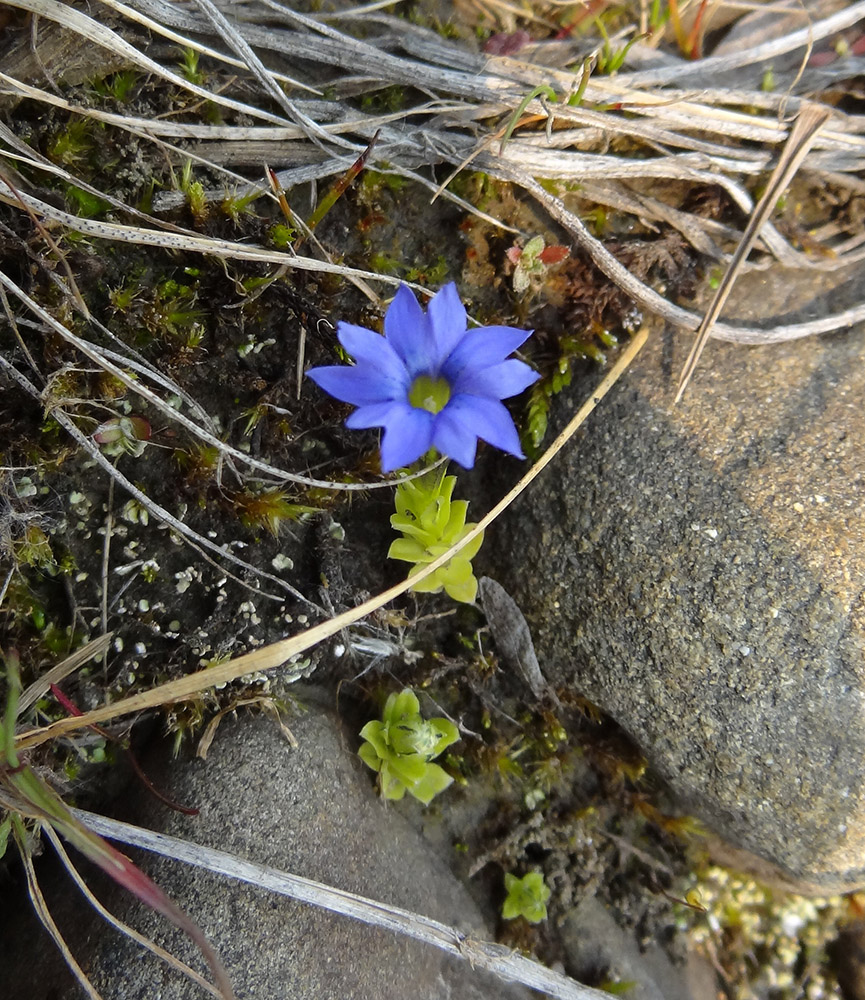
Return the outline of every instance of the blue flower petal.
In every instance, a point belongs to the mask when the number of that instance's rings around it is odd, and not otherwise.
[[[470,394],[497,399],[503,399],[519,394],[541,376],[522,361],[511,359],[481,370],[465,369],[452,385],[453,394]]]
[[[319,367],[307,373],[317,384],[331,394],[358,407],[345,422],[351,428],[383,427],[381,450],[382,467],[386,472],[412,463],[433,447],[469,469],[474,465],[478,438],[522,458],[515,424],[500,400],[521,392],[539,377],[527,365],[508,356],[530,336],[530,332],[500,325],[466,331],[467,316],[454,283],[449,283],[433,297],[426,314],[408,289],[401,285],[384,319],[385,337],[363,327],[340,322],[338,329],[339,341],[358,363],[353,367]],[[448,380],[452,397],[438,415],[410,405],[409,395],[414,380],[421,374]]]
[[[450,404],[436,416],[432,437],[432,445],[442,454],[454,460],[467,469],[471,469],[474,465],[477,443],[477,435],[460,420]]]
[[[353,367],[337,366],[316,367],[307,371],[307,375],[322,389],[339,400],[358,406],[365,406],[390,400],[405,396],[405,389],[402,383],[381,376],[377,370],[371,370],[366,364]]]
[[[439,367],[465,336],[467,328],[467,313],[460,299],[455,283],[450,281],[431,300],[428,307],[428,314],[436,349],[436,362]]]
[[[433,415],[427,411],[412,407],[408,403],[392,414],[386,425],[381,447],[381,464],[383,472],[389,472],[412,463],[428,451],[432,443]]]
[[[463,438],[470,436],[477,436],[490,444],[519,458],[524,458],[514,423],[506,407],[498,400],[472,395],[457,395],[452,398],[446,408],[439,416],[439,423],[446,414],[448,426],[460,429]],[[450,453],[460,464],[464,464],[457,455]],[[438,447],[437,435],[434,435],[434,443]]]
[[[398,399],[374,403],[367,405],[362,405],[346,418],[345,425],[351,429],[364,429],[374,427],[386,427],[391,420],[398,420],[403,418],[403,411],[409,405]]]
[[[339,341],[348,354],[361,365],[369,366],[371,370],[386,378],[399,381],[408,386],[410,379],[404,364],[391,344],[382,336],[368,329],[343,322],[339,322],[337,332]]]
[[[467,370],[477,370],[499,364],[528,338],[532,332],[503,326],[490,326],[478,328],[467,333],[447,358],[441,368],[441,373],[453,386],[461,374]]]
[[[438,360],[435,355],[435,346],[428,318],[407,286],[401,285],[385,315],[384,326],[386,340],[405,365],[412,378],[419,374],[432,372],[437,365]]]

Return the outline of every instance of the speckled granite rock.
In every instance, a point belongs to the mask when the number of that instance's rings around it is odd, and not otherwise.
[[[146,796],[136,820],[153,828],[421,913],[488,938],[488,931],[466,891],[418,833],[399,814],[378,800],[371,781],[332,717],[316,710],[288,721],[300,747],[293,750],[270,718],[222,723],[206,761],[174,764],[158,777],[171,795],[202,810],[197,818],[170,812]],[[130,851],[165,890],[197,921],[222,956],[240,1000],[399,1000],[421,996],[424,1000],[526,998],[529,992],[508,985],[413,940],[189,867]],[[110,1000],[198,1000],[203,992],[153,957],[97,921],[89,930],[91,957],[83,962],[96,988]],[[113,911],[196,968],[203,967],[196,948],[163,920],[126,897],[113,899]],[[18,995],[33,1000],[78,1000],[77,986],[49,993],[38,971]],[[81,942],[74,941],[77,956],[82,957]],[[78,919],[89,917],[84,903]]]
[[[514,596],[531,625],[543,671],[551,683],[580,691],[615,717],[637,741],[655,769],[676,792],[683,809],[695,813],[727,841],[764,859],[773,874],[823,891],[865,884],[865,493],[865,330],[773,346],[747,347],[712,342],[686,400],[673,410],[676,380],[689,345],[686,339],[657,334],[584,432],[499,527],[517,564],[507,569]],[[776,285],[764,295],[774,309],[784,287]],[[590,391],[585,385],[572,394],[572,403]]]

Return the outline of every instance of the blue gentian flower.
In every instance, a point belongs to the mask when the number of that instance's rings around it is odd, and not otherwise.
[[[507,357],[528,338],[532,332],[504,326],[488,326],[467,330],[467,314],[453,281],[434,295],[425,314],[408,287],[401,285],[384,318],[384,336],[362,327],[340,321],[337,332],[340,344],[356,363],[353,367],[331,366],[312,368],[307,374],[327,393],[358,408],[345,420],[348,428],[384,427],[380,463],[385,473],[410,464],[432,448],[467,468],[473,467],[478,438],[516,457],[523,458],[514,422],[501,400],[518,394],[540,377],[525,363]]]

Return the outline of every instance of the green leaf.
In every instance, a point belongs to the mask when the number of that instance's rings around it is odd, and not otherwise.
[[[406,688],[397,694],[391,694],[387,699],[383,715],[385,721],[391,723],[397,722],[405,716],[413,716],[419,714],[420,705],[416,696],[410,688]]]
[[[444,771],[438,764],[428,763],[423,778],[416,784],[408,788],[409,793],[425,805],[429,804],[433,797],[446,788],[453,782],[453,778]]]
[[[385,725],[379,721],[371,721],[365,725],[361,731],[360,736],[371,744],[373,748],[380,758],[385,759],[388,752],[386,729]]]
[[[371,743],[367,742],[359,747],[358,754],[365,764],[374,771],[379,772],[382,768],[382,758]]]
[[[406,786],[402,779],[391,771],[389,765],[385,763],[382,767],[380,779],[381,794],[384,799],[397,801],[404,797],[406,790]]]
[[[427,547],[412,539],[402,538],[393,541],[388,552],[388,558],[415,563],[429,563],[432,559]]]
[[[476,599],[478,588],[478,583],[477,578],[469,571],[468,578],[462,582],[454,582],[449,579],[445,581],[444,588],[449,597],[457,601],[465,603],[473,603]]]
[[[449,746],[459,740],[459,731],[455,724],[448,719],[440,718],[430,720],[430,725],[434,727],[437,733],[437,741],[431,757],[437,757]]]
[[[2,823],[0,823],[0,859],[2,859],[5,854],[8,844],[8,840],[12,824],[12,815],[8,813]]]

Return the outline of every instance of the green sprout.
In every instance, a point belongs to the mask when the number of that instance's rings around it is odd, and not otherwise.
[[[531,923],[539,923],[547,918],[547,910],[546,903],[550,897],[551,891],[544,881],[543,876],[539,871],[532,871],[521,879],[509,873],[505,874],[505,884],[507,895],[501,912],[504,919],[511,920],[521,916]]]
[[[566,246],[558,245],[546,246],[544,237],[539,235],[532,238],[522,247],[516,244],[506,251],[507,257],[514,266],[513,283],[514,291],[518,294],[525,293],[533,283],[542,283],[550,266],[559,263],[567,257],[570,251]]]
[[[189,83],[200,86],[204,84],[204,75],[199,66],[199,52],[189,46],[183,50],[181,63],[179,65],[180,72]]]
[[[468,501],[451,499],[456,478],[435,470],[415,480],[399,484],[395,494],[396,513],[390,517],[391,526],[406,536],[393,541],[388,552],[388,558],[415,563],[408,576],[418,574],[424,566],[438,557],[475,527],[473,523],[466,524]],[[419,592],[439,593],[443,588],[452,599],[467,603],[475,601],[478,584],[472,569],[471,560],[480,548],[484,536],[480,534],[441,568],[412,588]]]
[[[407,792],[426,805],[453,782],[453,778],[432,760],[459,739],[458,728],[444,717],[424,720],[419,711],[419,701],[411,689],[406,688],[401,692],[391,694],[386,701],[382,721],[371,721],[364,726],[359,735],[365,740],[358,752],[364,763],[379,774],[379,785],[382,797],[391,800],[401,800]]]
[[[608,34],[601,20],[595,17],[595,22],[602,37],[603,43],[601,48],[597,55],[597,68],[599,73],[613,75],[621,68],[632,46],[646,35],[642,34],[634,35],[624,46],[614,49]]]
[[[182,169],[179,188],[186,196],[189,209],[194,219],[200,223],[204,221],[208,214],[208,207],[206,194],[203,184],[199,181],[194,180],[192,170],[192,160],[186,160]]]

